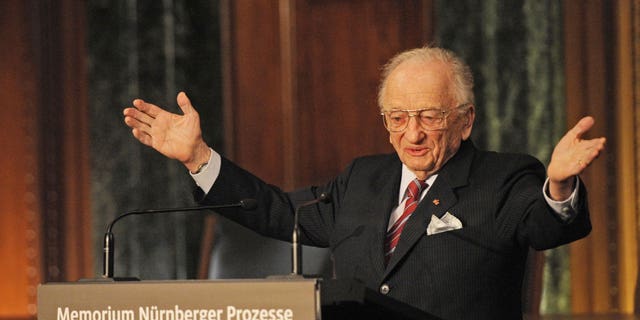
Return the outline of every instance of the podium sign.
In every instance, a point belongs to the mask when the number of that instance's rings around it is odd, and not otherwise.
[[[287,281],[277,280],[154,281],[106,282],[84,282],[43,284],[38,289],[38,319],[43,320],[233,320],[297,320],[320,319],[320,293],[318,279],[300,279]]]

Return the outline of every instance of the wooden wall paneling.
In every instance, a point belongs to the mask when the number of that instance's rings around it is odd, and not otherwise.
[[[62,58],[59,62],[60,70],[60,81],[64,84],[61,93],[61,107],[65,110],[61,125],[63,131],[61,136],[63,156],[62,172],[58,173],[64,178],[65,199],[63,207],[65,219],[64,228],[65,232],[64,255],[66,281],[75,281],[81,278],[94,277],[92,235],[90,211],[89,137],[90,135],[88,115],[89,110],[88,99],[87,67],[86,62],[87,54],[85,36],[86,24],[86,5],[81,1],[66,0],[58,1],[59,23],[60,27]]]
[[[42,279],[40,251],[41,230],[39,213],[40,199],[38,184],[39,169],[37,165],[38,137],[38,123],[37,102],[37,67],[35,63],[36,49],[29,40],[33,30],[30,21],[30,2],[17,0],[0,2],[0,41],[7,50],[0,50],[0,98],[4,107],[0,109],[0,126],[3,132],[0,136],[0,147],[3,151],[0,157],[1,178],[0,183],[0,255],[3,259],[0,268],[1,279],[0,284],[0,319],[17,319],[35,316],[36,286]]]
[[[377,112],[376,96],[380,68],[392,55],[402,50],[423,45],[431,38],[431,20],[428,16],[432,1],[418,0],[397,2],[389,1],[325,1],[302,0],[248,1],[224,1],[223,5],[229,13],[229,20],[225,28],[228,35],[225,63],[225,103],[226,123],[225,154],[250,171],[269,182],[287,189],[315,183],[321,183],[344,168],[350,160],[359,155],[392,151]]]
[[[591,196],[590,205],[594,212],[592,222],[594,226],[593,230],[594,250],[590,256],[594,267],[594,291],[597,295],[594,301],[592,312],[608,312],[617,311],[618,307],[617,298],[617,242],[618,204],[614,201],[606,201],[614,198],[617,193],[614,173],[615,159],[618,148],[616,137],[616,129],[612,104],[615,100],[613,88],[613,58],[612,53],[613,43],[611,19],[610,12],[611,2],[605,1],[601,3],[595,1],[585,3],[587,10],[585,18],[590,22],[586,32],[586,39],[588,47],[586,53],[586,65],[591,67],[586,76],[586,88],[585,92],[587,99],[585,114],[593,115],[598,121],[591,137],[599,135],[609,137],[608,152],[590,170],[588,176]]]
[[[41,143],[40,166],[47,169],[41,177],[42,208],[45,230],[45,242],[47,246],[43,252],[45,261],[45,281],[74,281],[80,278],[93,276],[91,231],[89,197],[89,172],[88,143],[89,133],[85,60],[86,54],[84,34],[86,12],[84,3],[72,0],[56,1],[36,1],[34,5],[39,18],[39,39],[40,52],[39,89],[40,103],[38,111],[42,115],[40,139]]]
[[[633,0],[632,5],[632,38],[633,43],[632,47],[633,57],[633,100],[635,114],[634,119],[635,123],[636,159],[635,164],[638,171],[640,167],[640,147],[637,143],[640,139],[640,0]],[[635,252],[638,256],[637,262],[638,268],[636,271],[636,284],[634,302],[634,314],[640,314],[640,175],[636,170],[635,174],[636,178],[636,196],[635,203],[638,211],[636,225],[636,230],[637,234],[636,239],[639,249]]]
[[[638,269],[638,248],[637,219],[640,212],[638,206],[636,180],[638,176],[636,166],[638,145],[636,138],[638,127],[636,127],[635,116],[638,112],[634,105],[633,82],[633,54],[632,17],[633,13],[631,0],[620,0],[615,2],[616,42],[616,104],[616,122],[618,146],[616,160],[618,193],[617,197],[619,222],[618,235],[618,277],[617,282],[619,301],[619,311],[628,314],[633,313],[635,288]]]
[[[590,236],[571,245],[571,262],[572,308],[574,313],[605,313],[617,310],[617,292],[609,289],[617,285],[617,254],[616,249],[617,209],[615,201],[616,189],[613,171],[614,164],[613,159],[617,148],[615,136],[614,109],[612,105],[615,97],[612,90],[613,68],[610,49],[612,45],[610,15],[611,3],[606,1],[564,1],[565,23],[566,102],[568,127],[572,127],[581,116],[590,115],[595,116],[596,124],[589,137],[604,136],[608,138],[607,150],[603,156],[591,165],[587,173],[581,176],[589,188],[589,200],[593,229]]]
[[[636,262],[637,266],[636,271],[636,275],[634,305],[634,312],[636,315],[640,314],[640,223],[640,173],[636,170],[640,170],[640,145],[637,144],[640,139],[640,0],[632,0],[631,11],[632,46],[633,84],[633,104],[635,129],[634,134],[636,143],[635,148],[635,169],[634,174],[636,181],[636,196],[635,201],[637,213],[635,226],[636,230],[636,241],[639,247],[636,251],[637,257]]]
[[[284,167],[289,164],[284,163],[285,149],[289,142],[284,140],[281,71],[279,5],[277,1],[224,1],[229,17],[225,28],[229,35],[224,59],[228,64],[225,68],[226,87],[224,89],[226,102],[225,109],[225,145],[224,154],[251,172],[271,183],[281,185],[285,182]]]
[[[580,113],[577,109],[581,106],[585,105],[586,102],[582,94],[575,94],[580,92],[582,84],[580,82],[583,60],[579,54],[583,46],[581,42],[581,26],[578,22],[582,22],[582,14],[575,2],[564,1],[565,45],[566,96],[567,122],[570,123],[569,119],[574,120],[578,118]],[[571,264],[572,268],[571,277],[572,294],[571,298],[572,308],[575,311],[587,311],[591,303],[591,296],[589,293],[590,288],[588,280],[593,272],[590,264],[588,253],[591,247],[591,243],[590,239],[585,239],[571,244]]]
[[[296,180],[297,172],[295,165],[298,153],[298,143],[296,127],[298,115],[295,106],[295,94],[297,87],[297,82],[296,71],[294,60],[297,55],[296,28],[295,18],[297,9],[295,0],[278,0],[279,6],[280,58],[281,90],[280,96],[282,105],[281,109],[282,111],[283,137],[286,144],[283,148],[283,173],[284,181],[282,186],[287,189],[292,188]]]
[[[373,153],[394,152],[388,141],[388,132],[384,129],[378,112],[377,93],[381,68],[387,60],[400,51],[421,46],[431,40],[431,21],[428,17],[428,3],[424,1],[324,1],[300,0],[296,3],[296,76],[297,90],[295,100],[295,121],[298,143],[297,150],[295,186],[325,182],[343,169],[354,157]]]
[[[35,1],[2,1],[0,9],[0,39],[5,47],[12,50],[2,50],[0,61],[0,97],[5,104],[0,119],[4,132],[0,139],[3,152],[0,162],[2,169],[0,250],[5,262],[0,267],[0,273],[6,276],[0,284],[0,318],[30,318],[36,315],[36,287],[40,282],[74,280],[92,275],[91,250],[88,196],[88,179],[86,81],[84,70],[84,3],[76,1]]]

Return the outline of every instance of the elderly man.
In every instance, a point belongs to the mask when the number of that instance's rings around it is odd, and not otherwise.
[[[404,52],[393,58],[384,69],[379,96],[380,112],[396,153],[355,159],[339,176],[322,186],[314,186],[292,192],[285,192],[258,179],[210,149],[202,139],[198,115],[184,93],[178,94],[177,101],[184,115],[171,114],[152,104],[136,98],[132,108],[124,109],[125,121],[139,141],[184,164],[203,192],[202,203],[221,203],[253,197],[258,201],[257,213],[246,214],[240,209],[221,210],[222,214],[262,234],[290,241],[295,205],[316,198],[322,193],[330,194],[334,202],[310,207],[300,215],[303,244],[332,248],[337,278],[361,280],[368,287],[445,319],[518,319],[522,317],[520,295],[528,248],[549,249],[587,236],[591,228],[586,201],[586,189],[577,176],[603,151],[605,138],[585,140],[581,136],[594,125],[591,117],[582,118],[557,144],[546,172],[542,164],[531,156],[480,151],[469,141],[475,117],[472,76],[468,67],[452,53],[444,49],[425,47]]]

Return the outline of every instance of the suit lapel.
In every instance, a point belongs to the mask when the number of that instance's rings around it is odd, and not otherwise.
[[[398,244],[395,251],[390,260],[385,272],[385,278],[411,249],[418,241],[421,237],[426,236],[426,230],[431,218],[431,214],[440,218],[453,206],[459,201],[454,190],[457,188],[468,184],[468,178],[472,160],[476,149],[470,141],[464,141],[456,154],[440,171],[434,184],[429,190],[407,222],[403,230]]]
[[[392,169],[384,172],[372,183],[373,193],[375,197],[369,208],[370,218],[374,225],[374,230],[369,248],[369,256],[371,260],[371,264],[377,274],[381,276],[384,272],[385,267],[384,262],[384,244],[386,232],[391,211],[397,204],[398,200],[398,191],[400,183],[401,171],[401,162],[396,158],[397,161],[391,166]]]

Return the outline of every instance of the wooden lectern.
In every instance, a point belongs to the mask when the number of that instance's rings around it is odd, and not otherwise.
[[[43,284],[38,289],[38,320],[113,320],[117,319],[154,320],[245,320],[253,319],[266,320],[365,319],[438,319],[419,310],[366,288],[358,282],[299,278],[292,279],[158,281],[89,281]]]

